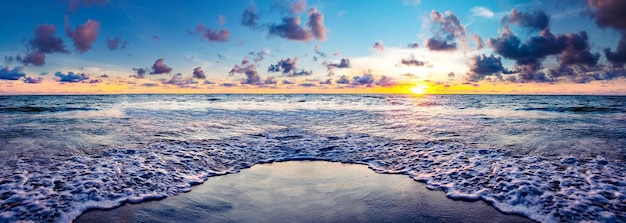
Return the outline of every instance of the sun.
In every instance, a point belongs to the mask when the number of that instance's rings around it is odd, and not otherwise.
[[[416,85],[410,88],[411,93],[416,94],[426,94],[427,92],[428,86],[427,86],[423,84],[416,84]]]

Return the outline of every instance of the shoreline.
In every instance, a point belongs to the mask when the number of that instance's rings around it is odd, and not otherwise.
[[[451,199],[442,191],[427,190],[426,184],[414,180],[405,175],[387,174],[378,174],[365,165],[320,161],[286,161],[255,165],[238,173],[212,177],[203,183],[192,187],[191,191],[162,199],[146,201],[135,204],[128,203],[116,208],[105,210],[90,210],[81,214],[74,222],[169,222],[173,221],[198,222],[243,222],[258,221],[262,222],[275,221],[299,222],[306,221],[331,222],[343,221],[376,222],[420,221],[491,222],[536,222],[526,217],[502,213],[493,206],[484,201],[470,201]]]

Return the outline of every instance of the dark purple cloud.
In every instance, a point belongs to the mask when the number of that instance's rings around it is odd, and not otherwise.
[[[588,43],[588,34],[584,31],[582,31],[577,34],[565,34],[565,40],[566,48],[564,49],[559,57],[562,66],[573,65],[579,65],[596,66],[599,59],[600,54],[596,53],[594,54],[590,52],[590,46]]]
[[[370,85],[374,83],[375,82],[375,78],[372,74],[366,73],[368,74],[364,74],[361,76],[354,76],[353,79],[352,84],[355,85]]]
[[[326,39],[326,28],[324,24],[324,15],[321,13],[315,8],[311,8],[309,11],[309,20],[307,24],[310,28],[314,37],[318,40],[323,41]]]
[[[273,24],[269,25],[269,34],[296,41],[303,41],[307,42],[313,39],[321,40],[321,41],[325,40],[326,36],[326,29],[323,23],[325,17],[313,7],[309,12],[309,20],[307,23],[308,28],[306,29],[301,26],[301,20],[299,16],[293,16],[283,17],[281,24]]]
[[[258,23],[257,21],[259,18],[259,14],[257,14],[256,9],[255,7],[251,6],[247,8],[246,8],[242,14],[241,20],[241,24],[248,27],[255,29],[258,27]]]
[[[290,40],[303,41],[309,41],[313,39],[313,35],[311,30],[304,29],[301,25],[300,17],[295,16],[291,17],[285,17],[282,19],[282,23],[278,24],[274,24],[269,26],[269,34],[282,37]]]
[[[594,10],[591,15],[595,20],[597,24],[601,27],[610,27],[622,31],[626,31],[626,14],[623,9],[626,9],[626,1],[620,0],[589,0],[588,3]]]
[[[456,44],[457,40],[461,42],[462,44],[466,44],[466,31],[465,27],[461,24],[460,19],[450,11],[445,12],[445,14],[432,10],[430,14],[430,19],[431,23],[435,24],[434,30],[435,36],[426,40],[426,46],[429,50],[438,51],[452,51],[457,49]],[[448,43],[449,40],[452,43]]]
[[[9,67],[4,67],[1,69],[0,70],[0,80],[18,80],[21,78],[26,76],[27,75],[23,72],[23,68],[18,66],[17,66],[12,69],[9,69]]]
[[[57,80],[60,82],[79,82],[90,79],[89,78],[89,76],[83,73],[79,74],[76,74],[72,72],[67,72],[69,73],[65,74],[61,72],[56,72],[54,75],[59,78]]]
[[[350,84],[350,80],[346,75],[342,75],[336,82],[338,84]]]
[[[393,78],[386,76],[383,75],[377,82],[376,80],[376,84],[380,86],[387,87],[393,86],[397,84],[397,83]]]
[[[206,79],[206,76],[204,72],[201,67],[196,67],[195,69],[194,67],[193,74],[193,78],[204,79]]]
[[[67,36],[73,40],[75,46],[79,53],[85,52],[91,48],[91,46],[95,41],[97,37],[99,32],[100,27],[100,22],[93,20],[89,19],[86,23],[77,27],[75,31],[72,31],[71,28],[68,15],[65,18],[65,29]]]
[[[297,86],[306,87],[313,87],[318,86],[314,83],[306,82],[305,83],[301,83]]]
[[[244,58],[241,63],[242,64],[237,64],[229,71],[229,75],[232,76],[237,73],[246,75],[246,78],[240,83],[245,84],[261,85],[262,83],[261,78],[256,70],[256,64],[251,64],[247,58]]]
[[[24,57],[23,58],[19,56],[17,58],[18,61],[27,66],[28,65],[30,64],[34,66],[43,66],[45,63],[45,54],[37,51],[34,51],[28,54]]]
[[[284,74],[290,74],[297,69],[297,63],[298,59],[299,58],[295,57],[293,58],[281,59],[275,64],[273,64],[269,66],[267,71],[270,72],[281,72]]]
[[[273,84],[277,84],[278,83],[276,79],[274,77],[270,76],[266,78],[263,82],[265,84],[269,85]]]
[[[351,67],[351,63],[349,58],[342,58],[339,63],[335,63],[329,62],[325,65],[327,65],[327,67],[342,68],[349,68]]]
[[[315,53],[320,56],[325,58],[327,56],[326,53],[320,51],[319,48],[320,48],[319,45],[315,45],[314,50]]]
[[[407,44],[407,47],[412,49],[416,49],[419,48],[419,44],[417,43],[411,43]]]
[[[26,76],[23,80],[24,83],[33,84],[38,84],[42,82],[43,81],[43,77],[36,77]]]
[[[614,66],[623,67],[626,62],[626,35],[623,34],[619,42],[615,52],[614,52],[609,48],[604,49],[605,55],[608,61],[612,63]]]
[[[112,39],[106,39],[106,43],[107,47],[109,50],[126,49],[128,42],[125,40],[121,40],[121,38],[120,37],[116,37]]]
[[[170,73],[172,69],[172,68],[164,64],[164,59],[162,57],[155,61],[155,62],[152,66],[152,72],[151,70],[150,74],[161,74]]]
[[[295,70],[292,72],[288,74],[288,77],[305,76],[309,76],[313,74],[313,71],[311,70],[307,70],[309,71],[302,69],[298,70]]]
[[[223,42],[227,42],[230,35],[230,31],[228,29],[214,30],[208,29],[202,36],[210,41]]]
[[[532,12],[521,12],[513,8],[509,15],[503,17],[502,22],[504,24],[515,24],[522,27],[527,28],[534,31],[539,31],[548,28],[550,23],[550,18],[545,12],[541,10],[537,10]]]
[[[478,81],[482,80],[487,76],[495,75],[497,78],[501,78],[500,74],[508,74],[512,73],[504,68],[501,61],[501,57],[498,57],[493,55],[487,56],[483,54],[483,55],[474,56],[470,58],[469,63],[470,71],[467,77],[468,81]],[[451,72],[448,76],[450,78],[454,78],[455,74]]]
[[[428,38],[426,41],[426,46],[429,50],[436,51],[453,51],[457,49],[456,43],[448,43],[446,40],[434,38]]]
[[[414,56],[409,57],[411,58],[401,59],[401,64],[408,66],[423,66],[427,64],[426,62],[422,61],[420,61],[414,58]]]
[[[149,72],[147,68],[133,68],[131,69],[137,73],[133,75],[130,75],[130,77],[132,77],[140,79],[144,78],[146,74],[147,73]]]
[[[582,31],[578,33],[553,35],[548,29],[543,29],[539,36],[535,36],[530,38],[524,43],[506,27],[500,37],[489,39],[488,44],[497,53],[506,58],[515,60],[517,65],[524,67],[522,70],[535,71],[541,68],[542,61],[548,56],[557,54],[562,66],[575,65],[580,65],[595,66],[599,58],[599,54],[595,54],[591,53],[586,32]]]
[[[385,47],[381,41],[377,41],[372,47],[372,49],[373,49],[377,51],[382,52],[384,51]]]
[[[65,49],[65,45],[63,44],[63,40],[59,38],[54,36],[56,29],[56,25],[52,24],[45,24],[39,25],[35,28],[34,34],[35,32],[35,39],[31,40],[29,45],[32,50],[37,51],[44,53],[68,53],[69,51]]]
[[[614,53],[610,48],[603,49],[607,60],[615,66],[622,67],[626,64],[626,14],[623,9],[626,9],[626,1],[620,0],[604,0],[600,1],[596,0],[587,1],[593,10],[591,13],[592,18],[594,18],[598,26],[603,27],[612,28],[620,32],[622,36]]]

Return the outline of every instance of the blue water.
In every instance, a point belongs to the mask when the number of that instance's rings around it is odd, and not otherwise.
[[[610,96],[523,96],[501,95],[196,95],[92,95],[86,96],[0,96],[0,200],[0,221],[45,221],[70,222],[87,209],[115,207],[125,202],[136,202],[168,196],[190,190],[190,186],[201,182],[212,176],[237,172],[258,163],[286,160],[313,159],[365,164],[379,173],[399,173],[427,183],[429,188],[443,190],[452,198],[487,200],[502,212],[522,214],[536,220],[548,222],[596,220],[601,222],[626,221],[626,97]]]

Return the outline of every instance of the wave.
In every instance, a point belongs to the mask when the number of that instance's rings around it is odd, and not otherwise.
[[[559,112],[564,113],[562,112],[577,113],[617,113],[624,112],[624,110],[622,109],[616,108],[600,107],[584,106],[581,106],[577,107],[533,107],[519,108],[515,110],[522,111],[540,111],[555,112]]]
[[[0,192],[1,222],[27,221],[70,222],[83,212],[92,209],[106,209],[115,207],[127,202],[133,203],[166,197],[191,190],[191,186],[198,184],[213,176],[233,173],[260,163],[295,160],[317,160],[368,165],[371,169],[379,173],[402,174],[426,183],[428,188],[445,191],[450,198],[487,201],[503,212],[521,214],[538,221],[547,222],[572,221],[601,221],[605,222],[626,221],[626,202],[626,168],[620,164],[599,158],[585,160],[569,157],[514,156],[502,150],[470,148],[460,143],[448,141],[424,141],[391,139],[363,134],[348,134],[344,136],[320,135],[298,129],[285,129],[245,136],[216,140],[160,140],[143,147],[110,149],[101,154],[65,157],[13,157],[8,163],[12,168],[0,171]]]
[[[28,106],[21,106],[19,107],[8,107],[0,108],[0,113],[50,113],[59,112],[78,111],[82,111],[99,110],[95,108],[91,108],[63,107],[50,107]]]

